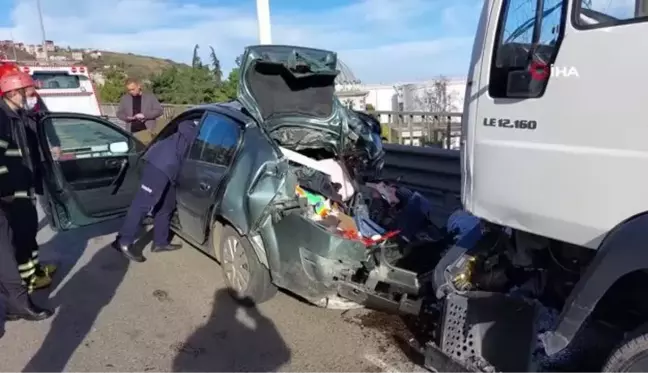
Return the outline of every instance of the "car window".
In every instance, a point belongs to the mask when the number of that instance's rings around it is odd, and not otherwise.
[[[117,130],[100,121],[96,120],[81,118],[51,118],[43,123],[47,139],[50,147],[60,146],[61,150],[61,159],[72,158],[80,158],[99,157],[117,155],[121,155],[132,150],[129,138]],[[124,151],[124,147],[123,143],[127,144],[128,150]]]
[[[189,155],[189,159],[197,160],[225,166],[230,164],[237,146],[240,134],[240,129],[239,124],[234,120],[221,114],[210,113],[204,119],[198,135],[192,147]]]

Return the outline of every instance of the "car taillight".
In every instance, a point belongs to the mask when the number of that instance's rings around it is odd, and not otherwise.
[[[30,72],[30,68],[28,67],[23,67],[23,72],[28,73]]]
[[[84,73],[85,72],[85,68],[84,67],[80,67],[79,70],[80,73]]]
[[[71,67],[71,71],[72,73],[76,73],[77,72],[77,68],[75,67]]]

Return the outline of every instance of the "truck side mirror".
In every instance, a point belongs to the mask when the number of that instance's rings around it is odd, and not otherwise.
[[[547,84],[549,76],[541,77],[531,72],[529,68],[524,70],[513,70],[508,72],[507,87],[506,92],[508,97],[513,98],[536,98],[542,95]]]

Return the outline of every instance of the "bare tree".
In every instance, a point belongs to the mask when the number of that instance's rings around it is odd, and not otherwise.
[[[450,113],[458,110],[456,103],[458,98],[455,92],[449,91],[449,80],[443,76],[439,76],[431,86],[426,89],[414,99],[416,106],[422,110],[436,114],[441,113]],[[443,130],[441,126],[445,127],[453,119],[434,115],[423,120],[427,123],[427,133],[422,140],[424,144],[436,146],[442,146],[447,141],[446,137],[450,134]]]
[[[444,113],[452,112],[458,110],[455,102],[457,98],[455,93],[448,90],[449,81],[446,77],[442,76],[435,80],[431,87],[425,89],[422,94],[419,95],[415,98],[416,106],[421,108],[424,111],[439,113],[443,112]]]

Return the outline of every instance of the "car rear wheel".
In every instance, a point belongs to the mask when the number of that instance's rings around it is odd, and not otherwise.
[[[607,372],[648,372],[648,325],[644,325],[635,332],[628,338],[617,348],[613,352],[604,366],[602,371]]]
[[[276,286],[272,283],[269,271],[263,265],[259,260],[257,255],[247,238],[240,235],[236,230],[229,226],[224,226],[221,232],[219,249],[220,251],[220,259],[223,271],[224,278],[232,297],[239,301],[252,301],[257,304],[262,303],[272,298],[275,294],[277,290]]]

